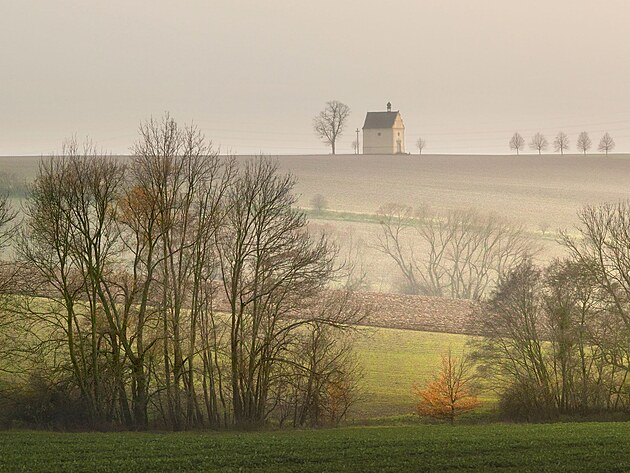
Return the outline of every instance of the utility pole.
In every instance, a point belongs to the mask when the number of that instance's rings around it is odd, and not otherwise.
[[[360,154],[359,151],[360,147],[359,138],[359,131],[360,131],[357,127],[356,132],[356,147],[355,154]]]

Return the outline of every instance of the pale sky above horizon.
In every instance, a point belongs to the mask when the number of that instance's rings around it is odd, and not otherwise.
[[[630,42],[628,38],[629,0],[475,0],[323,1],[281,0],[178,1],[0,0],[0,155],[39,155],[58,151],[64,138],[90,136],[99,146],[115,154],[129,153],[141,120],[169,111],[180,123],[194,121],[221,151],[242,154],[312,154],[329,152],[312,131],[312,120],[327,100],[336,99],[348,104],[352,111],[346,132],[338,146],[338,152],[351,153],[351,145],[367,111],[383,110],[388,100],[400,111],[406,126],[407,148],[411,152],[419,135],[427,141],[426,153],[509,153],[507,142],[514,131],[520,131],[526,139],[539,130],[551,141],[560,129],[569,134],[573,151],[578,132],[588,130],[595,145],[605,130],[617,141],[617,152],[630,152]]]

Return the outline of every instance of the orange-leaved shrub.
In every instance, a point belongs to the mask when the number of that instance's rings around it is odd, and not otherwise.
[[[442,365],[440,371],[435,375],[433,380],[424,389],[414,386],[414,393],[418,398],[416,409],[419,416],[447,420],[453,425],[457,417],[478,407],[480,403],[474,394],[472,384],[473,380],[472,365],[468,356],[464,354],[458,358],[453,356],[450,350],[447,354],[442,356]]]

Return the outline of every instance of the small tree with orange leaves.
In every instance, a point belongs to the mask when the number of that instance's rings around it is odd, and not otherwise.
[[[480,404],[477,398],[473,393],[471,387],[473,378],[472,371],[472,364],[470,359],[465,353],[459,358],[453,357],[450,348],[448,354],[442,356],[442,366],[440,371],[424,390],[414,385],[414,393],[419,398],[416,408],[419,416],[448,420],[452,425],[461,414],[476,409]]]

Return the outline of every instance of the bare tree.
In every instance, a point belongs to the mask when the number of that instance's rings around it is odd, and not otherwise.
[[[511,150],[515,150],[518,156],[519,153],[520,155],[520,150],[524,148],[525,144],[525,141],[523,137],[517,132],[516,131],[510,140],[509,145]]]
[[[15,231],[11,227],[11,222],[15,220],[17,212],[11,208],[11,204],[6,195],[0,195],[0,256],[2,256],[2,251],[9,243]],[[17,269],[10,261],[4,261],[4,258],[0,258],[0,297],[15,273]]]
[[[339,331],[327,324],[315,320],[310,328],[298,334],[287,379],[288,389],[283,389],[280,393],[280,401],[283,405],[280,421],[290,417],[293,427],[308,425],[315,426],[327,424],[338,425],[352,406],[360,397],[359,381],[362,376],[361,368],[352,349],[352,338],[356,335],[352,330],[340,335]],[[316,306],[314,310],[320,314],[316,319],[325,320],[329,318],[327,312],[331,310],[338,311],[340,307],[351,311],[356,310],[357,306],[351,309],[353,303],[349,292],[328,293]]]
[[[585,156],[587,152],[590,148],[591,148],[592,144],[591,140],[587,132],[584,131],[579,134],[577,142],[577,148],[581,151],[582,151]]]
[[[316,223],[309,221],[308,229],[314,239],[324,235],[332,241],[333,241],[338,249],[337,262],[339,267],[334,282],[334,287],[342,287],[351,291],[363,291],[368,290],[367,283],[367,274],[365,258],[366,243],[361,237],[357,238],[355,229],[332,226],[328,223]]]
[[[626,201],[618,203],[584,207],[578,214],[580,222],[578,229],[580,238],[574,238],[566,232],[561,233],[563,243],[569,250],[574,260],[590,272],[594,282],[607,293],[617,319],[623,323],[624,331],[630,331],[630,309],[627,303],[630,299],[630,236],[628,232],[630,225],[630,203]]]
[[[420,136],[416,142],[416,145],[420,154],[422,154],[423,151],[426,145],[426,141],[422,138]]]
[[[546,221],[542,221],[538,223],[538,228],[543,236],[545,236],[548,231],[550,227],[549,223]]]
[[[15,210],[12,209],[9,201],[7,195],[0,195],[0,249],[2,249],[7,243],[11,235],[11,229],[7,227],[9,226],[10,222],[14,220],[17,214]]]
[[[107,279],[114,278],[121,248],[116,223],[115,205],[122,189],[125,166],[97,151],[88,141],[82,149],[74,139],[64,145],[63,154],[41,162],[38,174],[25,209],[26,219],[25,227],[18,243],[18,251],[21,261],[36,276],[30,297],[20,299],[22,313],[30,320],[30,327],[46,335],[47,341],[38,348],[57,355],[51,358],[58,364],[53,369],[63,369],[71,374],[71,382],[79,392],[79,401],[87,407],[90,425],[117,419],[128,425],[132,422],[125,386],[124,346],[129,340],[115,321],[111,311],[113,307],[105,289]],[[48,300],[45,305],[34,296],[46,296]]]
[[[565,245],[569,250],[573,261],[587,274],[581,278],[586,279],[586,283],[581,285],[590,288],[596,299],[592,320],[596,322],[591,328],[590,346],[597,346],[603,356],[606,365],[601,375],[606,377],[605,383],[609,385],[608,394],[615,399],[608,398],[606,407],[613,409],[624,405],[622,389],[630,372],[630,344],[628,337],[630,330],[630,278],[630,236],[628,232],[630,217],[630,201],[617,202],[585,207],[578,214],[580,223],[576,237],[563,232],[561,236]]]
[[[208,352],[219,348],[212,345],[214,335],[207,325],[214,321],[212,280],[218,269],[218,260],[214,244],[217,227],[226,211],[223,200],[233,173],[233,163],[221,160],[200,131],[193,125],[181,127],[167,114],[160,120],[150,119],[140,125],[140,137],[134,147],[134,160],[132,170],[132,186],[121,205],[127,218],[123,222],[130,233],[127,248],[134,261],[134,275],[143,274],[143,279],[135,282],[124,294],[134,294],[140,298],[137,318],[136,345],[142,352],[141,358],[148,358],[144,352],[157,342],[144,339],[144,326],[150,323],[159,325],[161,353],[152,353],[153,365],[142,367],[139,359],[133,369],[143,378],[137,382],[144,390],[143,404],[148,400],[144,370],[149,369],[157,374],[157,397],[165,423],[174,429],[189,428],[203,423],[195,375],[200,372],[204,380],[209,379],[215,366],[199,363],[208,361]],[[209,388],[202,384],[208,422],[216,424],[218,418],[216,389]],[[200,350],[204,357],[195,356]]]
[[[605,335],[606,342],[600,337],[611,329],[610,319],[603,311],[603,293],[589,271],[582,263],[570,260],[554,260],[544,271],[543,306],[545,313],[545,338],[549,340],[550,371],[553,375],[554,394],[559,412],[586,411],[590,409],[600,409],[613,407],[610,394],[620,389],[625,381],[624,377],[618,378],[615,372],[619,370],[605,360],[613,353],[608,349],[603,349],[612,339]],[[622,382],[615,386],[616,378]],[[608,383],[611,389],[605,388]]]
[[[475,318],[475,325],[485,337],[472,342],[476,348],[475,356],[485,377],[501,395],[504,407],[511,411],[515,410],[514,405],[523,406],[519,410],[527,410],[527,416],[533,416],[554,409],[552,379],[545,355],[543,330],[544,320],[542,297],[542,281],[541,272],[529,261],[525,261],[502,280],[489,300],[480,306]]]
[[[324,109],[314,118],[313,123],[314,130],[323,142],[331,146],[332,154],[335,154],[337,140],[344,130],[348,118],[350,114],[350,108],[344,103],[335,100],[327,102]]]
[[[613,139],[607,131],[602,137],[598,146],[598,150],[601,152],[605,152],[606,155],[616,147],[615,143]]]
[[[627,350],[614,344],[621,339],[613,334],[625,330],[608,312],[610,302],[596,276],[600,262],[574,259],[553,261],[543,272],[528,261],[521,265],[504,279],[486,303],[481,304],[473,323],[483,336],[471,342],[476,348],[475,356],[486,379],[499,394],[501,409],[515,418],[546,418],[555,416],[559,413],[585,412],[591,409],[616,409],[627,378]],[[580,243],[580,251],[591,244]]]
[[[56,351],[55,359],[68,372],[90,414],[91,422],[109,422],[142,429],[148,426],[151,399],[162,423],[174,428],[187,428],[204,423],[197,393],[199,377],[207,381],[211,367],[206,365],[207,344],[216,334],[202,330],[213,313],[213,281],[218,265],[214,242],[214,233],[224,211],[221,201],[229,180],[229,163],[225,167],[195,127],[180,128],[167,114],[161,121],[151,120],[140,125],[141,138],[134,150],[135,157],[130,167],[117,160],[98,154],[89,144],[82,152],[74,141],[65,146],[63,155],[43,161],[26,209],[26,226],[18,247],[22,261],[39,277],[33,295],[49,298],[48,305],[35,298],[23,298],[22,311],[47,340],[41,347]],[[208,393],[203,384],[203,396],[211,403]],[[213,421],[213,412],[208,412],[207,419]]]
[[[326,198],[321,194],[315,194],[310,201],[311,207],[314,210],[318,213],[320,213],[328,207],[328,202]]]
[[[234,422],[239,425],[258,424],[265,421],[273,408],[273,394],[287,378],[282,374],[290,361],[293,342],[298,333],[316,323],[342,328],[348,321],[348,312],[342,309],[309,312],[309,308],[316,308],[322,297],[322,291],[334,275],[336,250],[323,235],[320,239],[312,239],[307,231],[305,215],[294,208],[296,198],[292,192],[295,181],[292,176],[278,173],[278,164],[264,157],[247,162],[237,179],[233,179],[227,195],[228,212],[219,232],[217,243],[221,262],[222,284],[229,304],[228,329],[229,385]]]
[[[11,346],[11,341],[14,337],[9,333],[11,329],[10,319],[4,311],[5,305],[5,294],[10,294],[12,282],[19,271],[14,261],[6,259],[3,253],[4,248],[8,245],[13,233],[13,229],[9,226],[16,216],[16,212],[11,209],[7,196],[0,195],[0,373],[6,369],[5,366],[11,366],[11,350],[6,350]]]
[[[548,142],[544,135],[539,132],[532,137],[529,147],[533,150],[537,150],[539,155],[548,148]]]
[[[564,152],[564,151],[569,149],[569,139],[565,132],[561,132],[563,131],[559,132],[554,140],[554,149],[557,153],[559,151],[563,156]]]
[[[472,210],[454,210],[443,215],[415,212],[409,207],[396,204],[387,204],[379,210],[381,229],[375,247],[388,256],[396,263],[407,285],[406,290],[412,293],[455,298],[478,299],[491,290],[496,282],[535,250],[533,246],[521,228],[512,226],[492,215],[484,215]],[[422,252],[416,247],[427,248]]]

